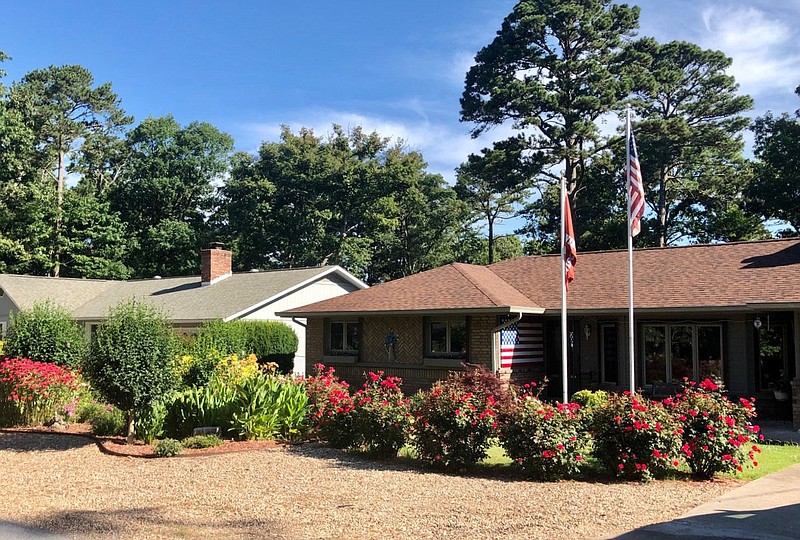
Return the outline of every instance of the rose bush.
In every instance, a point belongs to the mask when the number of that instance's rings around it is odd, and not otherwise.
[[[556,480],[577,475],[580,471],[580,466],[583,461],[582,449],[586,443],[587,435],[582,426],[579,404],[573,403],[552,405],[543,402],[529,394],[525,394],[506,412],[500,415],[500,444],[516,465],[533,478],[544,480]]]
[[[310,416],[313,432],[335,448],[349,448],[355,445],[357,438],[354,430],[355,420],[355,404],[349,390],[349,383],[339,380],[333,367],[325,368],[324,364],[315,364],[314,369],[314,374],[306,379],[305,384],[310,410]]]
[[[594,409],[592,434],[594,439],[594,455],[604,465],[606,469],[620,477],[641,480],[662,477],[671,470],[679,466],[678,456],[681,445],[682,430],[669,411],[660,403],[651,401],[637,394],[626,393],[609,395],[606,405]]]
[[[759,427],[751,424],[751,420],[757,416],[752,400],[742,399],[735,403],[729,400],[721,383],[706,379],[699,384],[689,380],[684,380],[684,391],[673,398],[665,399],[663,403],[671,411],[682,427],[682,442],[681,453],[694,475],[700,478],[709,479],[718,473],[741,472],[743,466],[747,463],[757,466],[756,454],[761,452],[757,444]]]
[[[380,457],[393,457],[405,443],[407,432],[411,422],[411,416],[409,410],[409,401],[401,391],[402,380],[396,377],[384,377],[383,372],[374,373],[370,372],[362,388],[353,396],[354,408],[353,430],[357,437],[352,446]]]

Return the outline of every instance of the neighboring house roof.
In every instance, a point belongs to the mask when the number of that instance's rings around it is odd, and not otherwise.
[[[460,311],[493,311],[498,312],[521,311],[540,314],[544,310],[508,283],[502,280],[487,267],[458,263],[453,263],[444,266],[327,300],[284,312],[278,315],[296,316],[321,312],[328,314],[381,313],[386,314],[404,312],[430,313]]]
[[[238,318],[325,276],[335,273],[358,287],[367,287],[364,283],[338,266],[274,270],[233,274],[227,278],[207,286],[201,286],[200,276],[125,281],[89,280],[9,275],[0,275],[0,285],[19,308],[29,308],[34,302],[49,299],[63,305],[79,320],[92,320],[104,318],[110,308],[127,299],[134,298],[160,309],[174,321],[195,321]]]
[[[789,239],[634,250],[634,289],[636,309],[661,310],[739,309],[773,305],[800,305],[800,239]],[[462,264],[453,264],[285,312],[285,315],[304,316],[324,314],[465,311],[469,310],[541,312],[561,309],[560,256],[521,257],[484,267]],[[568,296],[568,308],[575,311],[611,311],[628,309],[628,256],[626,250],[579,253],[575,277]]]

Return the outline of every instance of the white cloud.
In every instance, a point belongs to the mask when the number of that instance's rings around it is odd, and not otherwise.
[[[718,6],[706,8],[702,13],[702,18],[705,28],[700,44],[705,47],[721,50],[734,59],[730,72],[741,86],[742,90],[755,96],[763,93],[792,91],[800,80],[800,56],[795,52],[800,36],[797,25],[790,25],[779,19],[776,14],[767,15],[764,11],[751,7],[741,7],[735,8]]]

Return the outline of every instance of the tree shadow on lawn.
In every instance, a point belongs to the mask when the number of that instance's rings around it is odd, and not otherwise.
[[[21,526],[32,527],[57,534],[66,534],[76,537],[107,535],[112,538],[136,536],[155,533],[159,538],[204,537],[228,537],[232,534],[238,535],[275,538],[288,537],[283,527],[278,521],[264,517],[260,517],[243,520],[221,520],[213,522],[198,521],[189,518],[175,519],[165,516],[160,507],[130,508],[111,510],[73,510],[52,512]]]
[[[58,433],[51,434],[35,432],[0,431],[0,452],[4,451],[19,452],[41,452],[73,450],[96,444],[93,439],[76,434]]]
[[[543,483],[548,481],[534,479],[513,465],[480,463],[462,470],[427,466],[413,457],[401,456],[385,459],[380,459],[361,452],[340,450],[318,443],[310,443],[288,447],[288,451],[304,457],[325,461],[335,468],[362,470],[372,470],[376,469],[423,474],[439,474],[445,476],[470,477],[508,482],[538,482]],[[586,465],[578,476],[569,481],[601,484],[640,483],[635,481],[617,478],[613,473],[607,471],[598,463]],[[697,481],[688,472],[674,471],[665,480]]]

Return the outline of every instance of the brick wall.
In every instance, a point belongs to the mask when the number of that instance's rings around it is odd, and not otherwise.
[[[386,364],[419,365],[423,364],[424,344],[424,337],[423,316],[387,316],[383,317],[363,317],[361,327],[362,333],[361,360],[368,364]],[[394,348],[389,352],[386,347],[386,337],[392,330],[397,338]]]
[[[207,249],[201,250],[201,283],[206,285],[214,282],[223,277],[230,275],[232,271],[232,251],[216,248],[214,249]]]
[[[311,374],[313,365],[322,361],[324,352],[324,319],[321,317],[307,318],[306,335],[306,373]]]
[[[470,325],[469,334],[470,338],[469,347],[469,360],[471,363],[484,365],[487,369],[491,370],[492,366],[492,358],[494,343],[492,331],[497,325],[497,317],[493,315],[474,315],[470,317]]]

